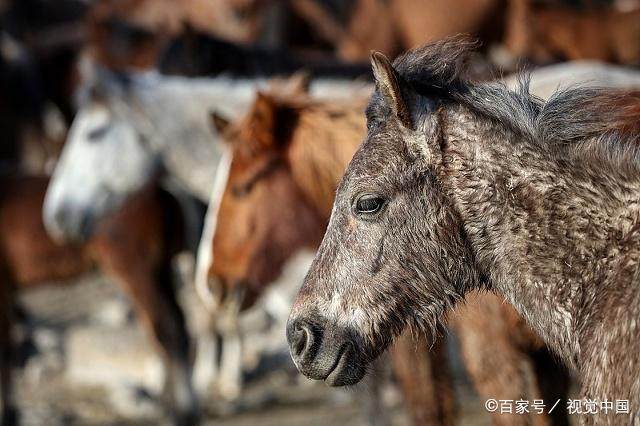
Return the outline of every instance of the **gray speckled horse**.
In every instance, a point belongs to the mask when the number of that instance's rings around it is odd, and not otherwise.
[[[582,381],[581,397],[598,401],[629,400],[630,414],[599,414],[580,418],[586,423],[632,423],[640,421],[640,203],[640,93],[580,87],[557,91],[546,103],[529,94],[526,81],[514,92],[499,84],[473,84],[464,78],[463,60],[470,47],[464,39],[453,39],[409,51],[392,64],[380,53],[371,56],[377,86],[367,110],[368,136],[352,160],[339,187],[327,232],[292,310],[287,329],[292,356],[301,373],[336,386],[357,383],[364,375],[367,367],[407,326],[430,330],[441,324],[445,314],[472,289],[485,289],[504,296],[566,364],[576,369]]]

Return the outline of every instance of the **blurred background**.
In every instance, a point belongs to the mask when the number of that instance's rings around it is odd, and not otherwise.
[[[283,332],[289,306],[313,253],[299,255],[251,308],[239,313],[244,346],[237,354],[243,386],[230,391],[218,388],[212,375],[220,348],[210,322],[213,315],[194,288],[195,258],[207,202],[198,185],[179,185],[191,179],[212,191],[216,165],[195,164],[188,154],[174,154],[159,174],[179,168],[178,183],[161,179],[159,191],[132,205],[128,194],[117,204],[126,210],[87,242],[59,242],[42,223],[42,207],[48,180],[58,163],[79,110],[95,102],[108,104],[114,95],[130,107],[118,111],[133,120],[144,120],[146,131],[197,153],[201,139],[187,109],[199,107],[198,94],[215,93],[198,114],[221,110],[231,119],[242,115],[260,87],[270,78],[289,76],[304,69],[315,80],[329,82],[314,89],[316,96],[327,99],[364,96],[370,92],[369,51],[378,49],[392,58],[408,49],[460,33],[470,34],[481,42],[471,62],[471,72],[480,80],[501,78],[519,70],[546,68],[541,96],[558,86],[557,76],[571,79],[574,70],[584,79],[600,79],[626,86],[637,85],[640,60],[640,0],[0,0],[0,285],[2,386],[5,424],[51,425],[62,424],[195,424],[195,419],[175,419],[163,391],[171,356],[168,316],[175,315],[189,332],[180,342],[192,368],[198,416],[203,424],[237,425],[484,424],[521,424],[512,417],[501,421],[487,413],[460,357],[455,332],[442,336],[450,360],[456,419],[418,420],[408,411],[396,378],[387,366],[377,372],[380,383],[367,383],[351,389],[333,389],[300,377],[290,360]],[[171,287],[169,302],[156,302],[153,283],[143,292],[135,281],[149,278]],[[66,166],[75,161],[89,175],[100,167],[65,153]],[[134,155],[124,148],[117,152],[117,164]],[[152,262],[149,276],[129,274]],[[100,139],[106,131],[93,131],[89,139]],[[211,127],[211,147],[220,138]],[[562,68],[566,62],[581,64],[578,68]],[[158,230],[151,226],[160,211]],[[378,398],[371,408],[371,394]]]

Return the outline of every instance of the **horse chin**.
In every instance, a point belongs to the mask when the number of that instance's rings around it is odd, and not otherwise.
[[[329,373],[323,381],[328,385],[334,387],[355,385],[362,380],[366,373],[366,368],[351,347],[349,346],[340,353],[334,367]]]

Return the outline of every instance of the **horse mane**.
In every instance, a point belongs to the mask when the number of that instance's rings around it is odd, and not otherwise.
[[[362,112],[366,104],[367,98],[339,101],[328,101],[311,98],[307,93],[284,88],[289,81],[271,80],[269,89],[261,92],[262,100],[267,102],[274,111],[275,122],[273,128],[262,128],[262,113],[255,116],[250,112],[248,117],[240,122],[242,127],[251,129],[253,137],[242,138],[240,144],[234,146],[234,151],[247,153],[263,152],[259,155],[273,156],[274,152],[284,158],[290,169],[294,180],[309,202],[324,216],[328,218],[332,207],[336,189],[349,161],[362,139],[365,129],[365,122]],[[267,132],[266,139],[275,140],[267,146],[255,147],[255,139]],[[258,163],[255,158],[249,160]]]
[[[477,44],[465,36],[456,36],[406,52],[394,61],[394,67],[405,90],[409,90],[444,103],[455,102],[518,133],[530,142],[548,150],[561,150],[585,158],[598,159],[616,169],[622,168],[635,170],[640,164],[640,91],[629,91],[600,87],[584,87],[576,85],[556,91],[546,102],[529,93],[530,76],[525,73],[520,75],[518,89],[511,90],[501,83],[475,83],[468,76],[468,59]],[[381,116],[381,100],[376,93],[368,109],[368,118],[373,119]]]
[[[364,98],[361,102],[337,103],[321,102],[310,104],[307,108],[300,110],[297,128],[293,136],[287,154],[294,179],[318,210],[328,219],[333,203],[336,189],[352,156],[362,140],[365,129],[365,121],[362,112],[366,103]]]

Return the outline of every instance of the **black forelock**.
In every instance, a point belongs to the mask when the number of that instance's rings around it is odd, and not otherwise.
[[[393,66],[403,83],[419,94],[426,96],[451,96],[466,89],[468,83],[465,74],[467,70],[466,65],[470,55],[480,44],[464,34],[451,37],[410,50],[401,55],[394,60]]]

